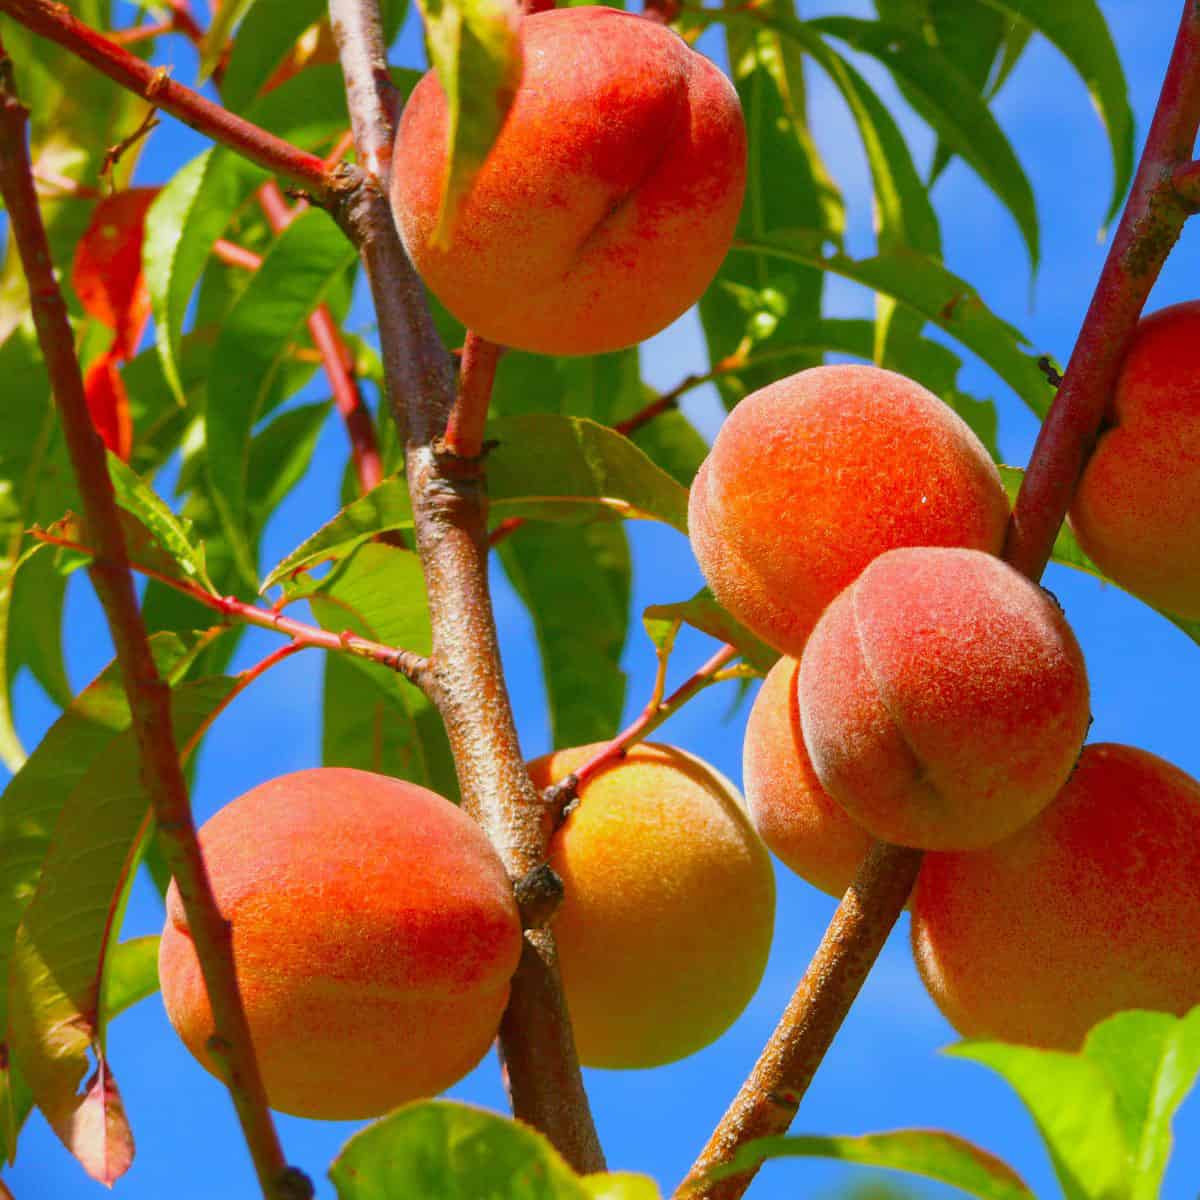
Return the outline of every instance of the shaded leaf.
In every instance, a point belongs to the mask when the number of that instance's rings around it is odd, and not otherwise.
[[[434,1100],[404,1106],[351,1137],[328,1171],[340,1200],[390,1200],[403,1196],[436,1196],[441,1200],[659,1200],[658,1190],[647,1177],[629,1174],[577,1176],[544,1136],[529,1127],[489,1112],[448,1101]]]
[[[222,78],[221,91],[223,104],[232,111],[241,112],[246,108],[289,55],[301,35],[325,15],[327,8],[325,0],[292,0],[284,6],[268,1],[264,3],[254,3],[245,14]]]
[[[425,25],[428,56],[446,99],[446,162],[437,222],[431,241],[444,249],[451,244],[456,215],[505,120],[521,78],[520,7],[510,0],[417,0]]]
[[[903,1130],[852,1137],[793,1136],[760,1138],[744,1145],[727,1166],[711,1173],[717,1179],[743,1171],[767,1159],[785,1157],[817,1157],[906,1172],[951,1185],[982,1200],[1035,1200],[1033,1194],[1009,1165],[966,1140],[947,1132],[931,1130]]]
[[[779,653],[765,644],[720,606],[708,589],[704,588],[689,600],[648,606],[643,612],[643,624],[648,636],[660,650],[670,650],[680,625],[687,624],[722,642],[733,645],[745,661],[764,675],[780,657]]]
[[[200,48],[200,61],[198,69],[198,82],[204,82],[210,76],[220,60],[233,36],[234,31],[239,21],[255,0],[225,0],[214,11]]]
[[[105,961],[101,990],[100,1009],[102,1023],[113,1018],[159,990],[158,963],[159,935],[144,935],[113,945]]]
[[[631,561],[625,529],[618,523],[604,522],[578,528],[528,523],[499,545],[499,558],[510,581],[530,612],[541,656],[553,746],[576,746],[611,738],[618,727],[625,697],[626,677],[619,664],[627,633],[631,585]]]

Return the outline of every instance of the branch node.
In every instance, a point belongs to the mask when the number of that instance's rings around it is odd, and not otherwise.
[[[297,1167],[288,1165],[275,1181],[273,1200],[313,1200],[315,1190],[311,1178]]]
[[[1063,376],[1057,369],[1054,364],[1049,355],[1043,354],[1037,360],[1037,365],[1047,379],[1051,386],[1057,388],[1062,382]]]
[[[552,827],[556,830],[561,827],[570,813],[578,805],[579,776],[572,772],[556,783],[545,788],[541,795],[541,802],[551,817]]]
[[[565,894],[564,882],[548,863],[541,863],[514,884],[514,894],[524,930],[541,929],[548,924],[561,904]]]

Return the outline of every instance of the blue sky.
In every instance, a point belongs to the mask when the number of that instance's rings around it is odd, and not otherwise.
[[[1036,189],[1045,260],[1031,287],[1024,250],[1012,221],[974,176],[955,162],[935,189],[949,267],[972,281],[992,308],[1022,328],[1036,346],[1065,362],[1103,259],[1098,233],[1112,184],[1107,141],[1083,86],[1052,47],[1036,39],[995,107]],[[979,1066],[937,1053],[955,1037],[927,997],[911,963],[905,920],[895,933],[799,1112],[797,1132],[859,1133],[908,1126],[943,1127],[970,1138],[1013,1163],[1040,1197],[1059,1194],[1031,1121],[1006,1085]],[[780,869],[778,932],[764,983],[740,1021],[717,1044],[679,1064],[651,1072],[589,1072],[587,1080],[611,1167],[649,1172],[667,1190],[681,1177],[771,1031],[832,911],[833,902]],[[110,1054],[138,1142],[137,1160],[116,1191],[129,1200],[254,1195],[253,1177],[227,1097],[176,1040],[156,996],[119,1020],[110,1031]],[[1200,740],[1194,733],[1194,688],[1200,648],[1131,597],[1084,577],[1052,567],[1045,581],[1063,603],[1086,654],[1093,690],[1093,740],[1117,740],[1150,749],[1200,777]],[[240,698],[212,732],[200,761],[193,804],[201,818],[263,779],[319,763],[320,660],[312,652],[287,660]],[[1144,135],[1178,20],[1180,3],[1101,0],[1129,78],[1140,138]],[[849,202],[851,251],[871,248],[869,176],[851,123],[829,85],[812,73],[814,133]],[[496,610],[523,746],[530,758],[550,748],[535,651],[527,616],[496,571]],[[275,562],[334,510],[346,447],[341,429],[330,423],[311,472],[266,531],[263,562]],[[710,690],[671,721],[659,736],[707,757],[719,770],[739,781],[745,708],[731,713],[733,688]],[[691,595],[701,580],[685,539],[661,526],[634,523],[634,609]],[[36,1116],[25,1133],[18,1163],[5,1176],[18,1200],[101,1196]],[[643,348],[644,375],[664,389],[705,364],[698,323],[692,313]],[[966,390],[997,400],[1004,460],[1023,465],[1036,432],[1033,419],[988,369],[969,360],[960,381]],[[110,656],[94,603],[77,576],[68,595],[67,630],[73,683],[83,685]],[[749,1194],[757,1200],[829,1194],[840,1183],[872,1174],[800,1160],[767,1167]],[[318,1180],[320,1195],[332,1196],[324,1168],[355,1126],[279,1119],[288,1157]],[[1192,1099],[1181,1112],[1165,1200],[1194,1197],[1200,1173],[1200,1101]],[[168,120],[142,162],[138,182],[157,182],[204,147],[200,138]],[[1151,308],[1194,297],[1200,228],[1187,230],[1152,297]],[[634,620],[625,656],[631,717],[649,695],[654,655]],[[449,1094],[499,1110],[505,1104],[493,1058]],[[21,732],[31,745],[54,715],[32,684],[17,689]],[[152,888],[139,884],[128,912],[127,935],[158,931],[162,910]],[[870,315],[871,298],[854,286],[830,280],[829,315]],[[684,407],[710,439],[721,419],[716,395],[700,391]],[[680,678],[711,653],[712,644],[696,634],[682,638],[673,662]],[[279,640],[252,631],[234,665],[251,665]],[[801,14],[869,13],[869,4],[807,1]],[[904,120],[920,162],[928,161],[932,140],[917,121]],[[392,61],[416,64],[419,43],[411,21]],[[959,1193],[903,1180],[915,1196],[940,1197]],[[896,93],[872,63],[860,66],[890,100]],[[192,79],[191,55],[175,49],[176,78]]]

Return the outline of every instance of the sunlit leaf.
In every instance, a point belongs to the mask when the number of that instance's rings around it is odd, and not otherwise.
[[[722,642],[732,644],[745,660],[760,673],[765,674],[779,658],[779,653],[764,643],[719,605],[706,587],[689,600],[666,604],[651,605],[643,612],[643,623],[649,637],[661,650],[672,644],[680,624],[687,624]]]

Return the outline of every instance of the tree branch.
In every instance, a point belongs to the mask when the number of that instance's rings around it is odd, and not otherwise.
[[[171,80],[164,68],[155,68],[75,18],[66,6],[53,0],[0,0],[0,12],[86,61],[109,78],[208,137],[235,150],[257,164],[306,189],[322,204],[332,204],[337,197],[339,174],[328,169],[323,161],[228,111],[193,90]]]
[[[483,452],[484,432],[497,367],[504,348],[481,337],[472,331],[468,331],[461,359],[456,399],[448,418],[442,444],[445,452],[465,458],[478,458]]]
[[[407,469],[417,546],[425,574],[433,634],[432,664],[439,707],[447,728],[465,808],[487,833],[515,883],[545,862],[550,827],[525,769],[502,672],[487,580],[486,499],[481,462],[435,452],[455,397],[454,367],[436,335],[420,284],[401,246],[384,189],[394,133],[394,113],[379,78],[383,53],[377,0],[331,0],[330,13],[340,51],[359,158],[373,171],[343,210],[344,227],[358,246],[376,306],[388,395],[407,445]],[[603,1158],[584,1091],[560,981],[553,938],[547,930],[528,930],[499,1035],[514,1114],[544,1132],[572,1165],[583,1172],[602,1169]]]
[[[1188,210],[1176,189],[1175,171],[1190,160],[1200,119],[1200,4],[1186,0],[1180,29],[1133,187],[1069,364],[1038,439],[1010,521],[1004,558],[1036,582],[1040,578],[1103,416],[1125,346],[1161,266],[1178,237]],[[738,1200],[759,1168],[711,1184],[705,1173],[729,1161],[739,1147],[757,1137],[786,1133],[801,1098],[906,902],[920,866],[922,852],[877,842],[840,906],[796,994],[750,1075],[675,1196],[681,1200]]]
[[[229,1047],[227,1080],[264,1196],[278,1200],[286,1187],[294,1190],[301,1173],[288,1168],[267,1104],[234,972],[230,927],[218,909],[200,851],[172,728],[170,691],[157,672],[137,602],[124,539],[101,440],[91,423],[67,308],[55,278],[49,244],[40,215],[26,139],[27,112],[16,97],[11,62],[0,45],[0,189],[29,287],[33,316],[88,523],[97,541],[97,557],[88,571],[107,618],[129,705],[141,760],[141,772],[161,834],[168,865],[176,879],[199,958],[218,1034]]]

